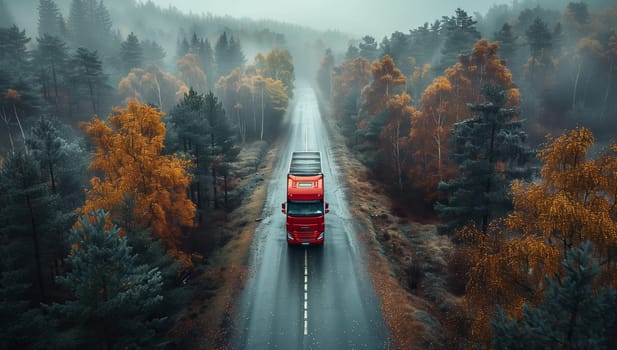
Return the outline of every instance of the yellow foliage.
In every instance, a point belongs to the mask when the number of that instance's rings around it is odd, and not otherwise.
[[[471,266],[466,287],[465,304],[469,315],[480,315],[472,321],[471,333],[474,341],[479,341],[486,346],[490,345],[490,319],[494,315],[495,305],[499,305],[512,317],[521,317],[523,303],[534,304],[540,300],[544,290],[543,277],[562,274],[560,262],[565,252],[576,247],[583,241],[594,242],[594,254],[601,267],[600,283],[617,285],[617,163],[617,145],[613,145],[597,159],[588,159],[587,152],[594,143],[593,135],[586,128],[579,128],[556,138],[549,138],[545,147],[538,155],[544,161],[541,183],[515,182],[512,186],[514,210],[503,222],[493,224],[487,236],[474,227],[465,227],[459,234]]]
[[[190,87],[199,92],[206,92],[207,88],[207,80],[206,73],[202,69],[199,62],[199,57],[195,54],[189,53],[184,56],[177,61],[177,67],[180,74],[182,80]]]
[[[364,99],[363,104],[363,109],[367,111],[369,115],[375,116],[384,109],[387,102],[391,94],[399,87],[404,87],[406,79],[403,73],[396,66],[393,60],[389,55],[385,55],[381,61],[374,61],[371,67],[371,72],[373,77],[373,81],[363,89],[362,94]]]
[[[427,198],[435,198],[438,181],[447,180],[456,174],[456,168],[448,159],[448,137],[454,123],[471,117],[472,113],[467,106],[468,103],[484,103],[484,97],[481,92],[483,85],[500,85],[506,92],[508,97],[505,107],[510,108],[518,108],[520,101],[520,93],[512,81],[512,75],[497,54],[498,44],[483,39],[476,43],[470,55],[461,56],[460,61],[445,71],[444,75],[436,78],[425,90],[422,96],[418,112],[414,118],[410,134],[414,141],[413,158],[415,166],[409,170],[412,179],[415,187],[427,193]]]
[[[86,201],[82,208],[78,209],[78,213],[83,215],[101,208],[111,213],[109,219],[121,222],[120,226],[124,229],[136,225],[147,228],[164,242],[169,251],[177,255],[181,255],[177,248],[182,232],[181,227],[192,227],[195,210],[195,206],[186,195],[191,179],[187,171],[191,166],[188,160],[169,155],[161,155],[166,129],[160,118],[165,114],[145,104],[140,104],[133,100],[129,102],[126,109],[117,108],[109,118],[109,125],[95,116],[92,121],[83,125],[85,132],[97,148],[89,168],[97,174],[90,179],[91,188],[86,191]],[[130,214],[125,212],[130,205]]]
[[[134,99],[142,103],[149,103],[158,105],[161,110],[165,110],[173,107],[177,102],[189,89],[184,83],[176,78],[173,74],[162,71],[155,65],[150,64],[145,69],[139,68],[133,68],[126,77],[122,78],[118,85],[119,94],[124,97],[126,103]]]

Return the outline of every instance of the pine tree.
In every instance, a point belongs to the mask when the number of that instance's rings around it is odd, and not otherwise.
[[[162,292],[162,276],[158,268],[136,262],[138,258],[127,243],[127,237],[120,237],[118,227],[114,225],[108,228],[107,213],[99,209],[86,216],[82,216],[68,236],[72,249],[66,260],[70,271],[57,280],[73,292],[75,299],[61,304],[54,304],[50,307],[51,311],[72,321],[81,332],[82,337],[78,342],[81,347],[101,346],[105,348],[131,348],[156,345],[153,342],[157,327],[166,319],[155,311],[163,301]]]
[[[246,62],[246,59],[242,51],[240,41],[232,35],[230,38],[228,48],[229,68],[231,69],[227,73],[232,70],[236,68],[242,68]]]
[[[181,40],[178,40],[177,45],[176,56],[177,60],[183,57],[190,52],[190,46],[188,41],[185,37]]]
[[[379,57],[378,44],[374,37],[368,35],[363,37],[361,42],[358,45],[359,50],[360,52],[360,56],[365,58],[371,63]]]
[[[11,152],[0,169],[0,182],[3,186],[0,196],[0,238],[16,247],[15,258],[15,263],[21,266],[25,271],[25,282],[32,286],[29,295],[31,300],[40,302],[46,300],[48,295],[47,290],[49,283],[47,279],[47,260],[44,256],[44,247],[62,245],[62,238],[53,235],[53,222],[55,218],[54,203],[54,197],[50,195],[46,184],[40,174],[39,165],[33,157],[25,152]]]
[[[192,161],[195,167],[193,171],[194,175],[190,191],[191,199],[198,209],[202,209],[203,205],[202,200],[204,196],[205,184],[209,169],[209,157],[207,152],[208,142],[203,136],[209,134],[209,127],[205,112],[205,97],[194,90],[190,89],[183,99],[170,113],[168,120],[172,131],[173,139],[169,140],[171,150],[180,151],[190,155]]]
[[[480,38],[480,34],[476,29],[475,25],[477,22],[462,9],[457,8],[455,16],[448,17],[444,16],[441,25],[441,29],[445,36],[445,42],[442,51],[441,63],[437,67],[439,75],[448,67],[454,64],[458,61],[459,55],[467,53],[470,51],[476,41]]]
[[[123,73],[128,74],[132,68],[142,67],[144,58],[143,55],[143,50],[138,38],[132,31],[127,37],[127,38],[121,45],[120,55],[122,60],[124,69]]]
[[[8,28],[0,28],[0,66],[15,78],[27,77],[30,71],[29,66],[30,53],[28,50],[27,46],[31,39],[26,36],[25,30],[20,31],[18,27],[14,25]]]
[[[533,62],[537,61],[541,56],[544,52],[550,49],[552,45],[552,37],[551,33],[548,28],[547,24],[539,18],[537,16],[534,21],[530,26],[525,32],[529,45]]]
[[[544,295],[544,301],[535,308],[527,304],[523,306],[523,319],[509,319],[505,313],[499,309],[492,321],[493,339],[494,349],[602,349],[614,348],[614,344],[609,344],[610,334],[617,322],[617,293],[612,287],[596,289],[592,287],[595,278],[599,272],[598,262],[592,258],[593,246],[590,242],[584,242],[577,248],[567,252],[562,264],[565,274],[562,278],[546,278],[547,289]]]
[[[31,307],[28,293],[31,284],[23,278],[27,275],[27,270],[14,260],[19,248],[13,244],[3,244],[0,248],[0,349],[48,349],[54,347],[54,340],[50,333],[49,324],[39,308]]]
[[[38,37],[42,38],[46,35],[54,36],[59,37],[64,35],[63,20],[62,16],[58,7],[54,0],[39,0],[38,10],[39,14],[38,25]]]
[[[67,23],[67,28],[71,43],[76,47],[90,47],[87,45],[91,45],[89,34],[91,25],[92,24],[89,20],[86,7],[84,0],[72,0],[70,7]]]
[[[350,44],[347,49],[347,50],[345,54],[345,59],[346,61],[350,61],[359,57],[360,57],[360,50],[355,46]]]
[[[210,76],[214,76],[215,72],[214,71],[214,53],[209,40],[206,38],[201,40],[198,53],[203,71]],[[213,85],[214,82],[212,82],[208,85]]]
[[[71,67],[70,77],[74,90],[72,95],[74,104],[77,104],[82,101],[88,101],[91,107],[91,113],[96,114],[100,114],[101,101],[104,95],[108,93],[109,89],[107,82],[107,76],[104,74],[102,64],[99,58],[97,51],[91,51],[85,48],[78,48],[76,54],[70,59]]]
[[[487,86],[483,89],[488,102],[484,104],[469,105],[469,109],[480,114],[474,117],[455,124],[452,131],[452,148],[450,157],[459,164],[460,178],[440,183],[439,188],[450,195],[447,205],[437,202],[435,207],[441,218],[449,220],[447,229],[457,228],[471,221],[481,228],[483,232],[487,231],[489,221],[506,213],[511,207],[511,200],[508,194],[509,182],[515,179],[524,179],[530,177],[530,169],[525,166],[530,158],[530,152],[524,144],[527,135],[522,128],[522,122],[514,118],[515,110],[503,108],[507,98],[505,91],[495,86]]]
[[[494,33],[494,40],[498,42],[499,46],[500,55],[506,60],[506,62],[510,68],[514,67],[514,62],[516,51],[516,46],[514,34],[513,34],[511,25],[506,22],[499,31]]]
[[[217,71],[217,78],[223,76],[227,74],[231,71],[231,67],[229,67],[229,59],[228,45],[229,45],[226,32],[223,32],[217,41],[215,46],[214,53]]]
[[[67,79],[68,69],[68,52],[66,44],[59,37],[46,34],[37,39],[38,45],[34,53],[33,65],[39,68],[38,74],[43,93],[43,98],[50,104],[55,105],[55,112],[59,115],[58,105],[62,86]]]
[[[225,183],[224,185],[225,207],[228,203],[227,182],[228,170],[228,164],[236,159],[239,150],[234,141],[233,132],[225,116],[225,112],[220,101],[210,92],[204,96],[205,101],[205,112],[208,122],[209,130],[208,141],[211,169],[214,207],[219,208],[217,193],[217,176],[223,175]]]
[[[62,149],[65,141],[61,138],[58,131],[49,119],[41,117],[32,128],[31,135],[29,139],[29,148],[33,153],[35,158],[39,159],[42,170],[44,170],[51,187],[51,192],[57,194],[57,173],[58,163],[62,160],[64,155]]]
[[[229,74],[233,69],[242,67],[246,61],[241,49],[240,42],[232,36],[228,40],[226,32],[223,33],[218,40],[215,47],[214,53],[217,69],[217,76],[220,77]]]
[[[142,49],[143,53],[143,61],[144,65],[153,64],[159,67],[162,67],[164,62],[163,61],[166,56],[166,53],[163,47],[155,41],[151,40],[146,40],[141,42]]]

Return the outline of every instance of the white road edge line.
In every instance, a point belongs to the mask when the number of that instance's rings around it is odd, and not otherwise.
[[[305,247],[304,262],[304,316],[304,336],[308,335],[308,267],[307,250]]]

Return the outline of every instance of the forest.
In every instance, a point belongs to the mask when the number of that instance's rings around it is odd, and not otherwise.
[[[617,128],[617,6],[610,0],[577,2],[525,0],[490,7],[485,14],[471,14],[460,8],[415,28],[403,28],[380,40],[368,34],[358,39],[339,32],[324,32],[280,22],[185,14],[174,8],[163,9],[150,2],[111,0],[0,0],[0,349],[95,348],[190,348],[196,345],[180,335],[198,290],[188,281],[224,241],[196,247],[191,244],[196,236],[218,229],[215,222],[239,205],[238,153],[261,142],[274,143],[281,132],[297,78],[311,79],[350,150],[386,188],[398,214],[432,224],[453,245],[443,272],[450,301],[433,298],[418,290],[419,266],[404,266],[401,286],[414,295],[427,299],[440,326],[438,344],[447,349],[617,348],[617,147],[612,130]],[[401,245],[398,255],[416,254]]]
[[[459,7],[453,13],[404,32],[397,31],[379,41],[368,34],[340,51],[326,50],[315,79],[348,145],[388,190],[400,215],[435,224],[440,234],[445,235],[454,247],[448,257],[446,290],[453,298],[427,297],[442,327],[440,341],[444,348],[490,348],[501,349],[614,348],[617,344],[617,307],[615,254],[617,246],[617,217],[616,204],[617,147],[614,131],[617,126],[617,7],[607,2],[595,1],[539,4],[517,0],[510,5],[493,5],[486,14],[471,15]],[[404,286],[415,295],[429,294],[418,289],[424,272],[416,265],[402,265]],[[415,256],[414,247],[390,247],[390,235],[382,238],[384,250],[391,252],[390,261],[396,268],[397,256]]]
[[[294,88],[294,63],[284,35],[270,30],[268,26],[287,28],[291,36],[304,30],[276,22],[244,24],[234,19],[185,15],[174,9],[162,10],[151,2],[74,0],[68,4],[52,0],[28,1],[18,4],[0,0],[0,271],[1,349],[30,348],[170,348],[194,346],[176,334],[184,328],[182,321],[198,290],[186,281],[196,274],[196,264],[203,265],[212,250],[224,243],[212,239],[206,244],[193,245],[242,200],[233,166],[241,149],[259,142],[271,142],[276,138]],[[167,18],[178,26],[165,33],[152,31],[156,26],[155,18]],[[152,20],[131,22],[131,14],[140,13]],[[34,25],[22,12],[37,13]],[[312,31],[306,41],[323,34]]]

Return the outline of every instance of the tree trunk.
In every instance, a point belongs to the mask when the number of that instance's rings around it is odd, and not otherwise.
[[[485,194],[490,193],[492,185],[491,183],[492,173],[493,173],[494,151],[495,129],[496,129],[495,120],[493,120],[492,125],[490,142],[489,153],[489,175],[487,178],[486,190]],[[488,227],[488,221],[491,215],[490,208],[490,203],[485,199],[485,205],[486,211],[482,219],[482,232],[486,234]]]
[[[55,179],[52,162],[50,160],[49,163],[49,169],[51,182],[52,188],[52,193],[55,194],[56,194],[56,186]]]
[[[224,202],[225,208],[228,208],[228,176],[226,172],[224,175]]]
[[[263,140],[264,126],[264,111],[263,92],[263,87],[262,85],[261,92],[261,128],[260,137],[260,141]]]
[[[54,93],[55,97],[54,99],[54,103],[56,110],[57,114],[58,112],[58,99],[59,95],[58,90],[57,76],[55,68],[55,65],[52,61],[52,76],[54,87]]]
[[[613,73],[614,65],[611,63],[608,74],[608,81],[603,103],[601,115],[601,120],[605,120],[605,117],[606,107],[610,93],[612,82],[612,77]]]
[[[39,244],[37,228],[35,218],[34,210],[32,206],[31,200],[29,195],[26,195],[26,201],[28,208],[30,216],[31,222],[32,236],[34,249],[36,269],[37,273],[37,279],[40,295],[41,301],[45,301],[45,294],[44,290],[42,269],[40,255],[40,248]],[[27,187],[24,178],[24,189]]]
[[[214,162],[211,169],[212,177],[213,197],[214,202],[213,204],[215,209],[218,209],[217,196],[216,176],[216,172]]]
[[[579,62],[578,68],[574,84],[572,100],[572,112],[574,112],[576,107],[576,97],[578,84],[581,70],[582,62]]]

